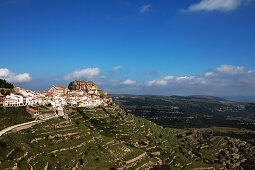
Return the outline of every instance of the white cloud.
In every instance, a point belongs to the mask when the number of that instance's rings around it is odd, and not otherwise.
[[[255,70],[245,71],[244,67],[240,66],[226,65],[222,65],[213,69],[213,71],[207,72],[203,75],[187,76],[178,77],[168,76],[161,78],[159,78],[145,82],[141,90],[147,91],[143,93],[155,94],[159,94],[170,95],[174,94],[179,95],[185,95],[200,94],[221,96],[246,95],[255,95],[254,87],[255,87]]]
[[[255,73],[255,70],[249,70],[248,73]]]
[[[244,67],[238,66],[226,65],[222,65],[218,67],[216,67],[216,71],[219,72],[227,74],[237,74],[244,73]]]
[[[136,84],[136,81],[127,79],[127,80],[121,82],[120,84],[127,85],[132,85]]]
[[[173,80],[174,78],[174,76],[166,76],[162,78],[160,78],[146,82],[145,84],[149,86],[155,85],[159,85],[162,86],[167,85],[169,80]]]
[[[19,82],[28,82],[33,78],[31,78],[29,73],[22,73],[24,74],[19,74],[15,76],[13,82],[16,82],[14,81]]]
[[[209,77],[214,75],[214,73],[212,72],[207,72],[206,74],[205,72],[205,77]]]
[[[247,2],[247,0],[201,0],[199,3],[193,4],[187,9],[183,9],[180,11],[184,12],[188,12],[203,11],[220,11],[225,12],[232,11],[236,9],[243,4]]]
[[[71,73],[67,74],[64,78],[64,80],[71,80],[84,78],[89,79],[95,78],[95,77],[99,76],[100,70],[99,68],[86,68],[88,69],[77,70]]]
[[[160,80],[156,81],[156,84],[161,85],[166,85],[167,83],[167,81],[165,80]]]
[[[156,85],[167,85],[167,81],[162,79],[155,79],[157,80],[152,80],[147,82],[146,84],[149,86]]]
[[[166,76],[162,79],[169,80],[174,79],[174,76]]]
[[[112,71],[116,71],[122,69],[124,67],[122,66],[118,65],[120,66],[116,66],[112,68]]]
[[[121,80],[113,79],[109,78],[100,80],[105,83],[102,86],[103,90],[107,89],[110,93],[143,94],[180,95],[192,95],[199,94],[204,95],[227,96],[244,96],[246,95],[255,96],[255,90],[254,92],[255,82],[255,70],[251,69],[246,71],[244,67],[240,66],[226,65],[221,65],[212,69],[208,72],[204,72],[203,74],[199,75],[185,75],[177,77],[170,75],[165,76],[152,79],[150,81],[138,82],[131,79]],[[100,75],[96,77],[100,77]]]
[[[8,76],[10,73],[10,71],[9,70],[4,68],[5,69],[0,69],[0,77],[4,77],[3,78]]]
[[[199,84],[204,85],[208,83],[208,80],[206,78],[202,77],[198,77],[195,79],[195,83],[192,83],[193,84],[197,83],[195,84]]]
[[[20,74],[12,73],[9,69],[3,68],[1,69],[0,70],[0,78],[12,83],[19,83],[28,82],[32,80],[32,78],[29,73],[24,73]]]
[[[146,4],[148,5],[143,5],[139,8],[139,12],[143,14],[144,13],[148,12],[150,10],[151,6],[150,4]]]
[[[190,80],[194,79],[194,76],[188,77],[190,76],[185,76],[181,77],[177,77],[176,80],[179,81],[186,80]]]

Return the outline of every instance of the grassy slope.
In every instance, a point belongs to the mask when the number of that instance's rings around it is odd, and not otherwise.
[[[140,117],[145,118],[165,127],[174,128],[209,128],[214,126],[236,128],[241,128],[250,129],[255,131],[255,103],[242,103],[226,101],[203,98],[193,97],[169,96],[159,96],[137,95],[111,95],[114,101],[130,113]]]
[[[71,122],[61,118],[48,121],[34,126],[30,129],[25,130],[12,134],[5,135],[0,138],[0,169],[9,168],[16,166],[22,169],[29,169],[32,167],[35,169],[43,169],[47,164],[49,168],[68,169],[75,167],[79,169],[85,168],[92,169],[127,168],[142,168],[151,167],[161,162],[165,165],[174,168],[215,167],[217,168],[224,167],[228,168],[239,162],[244,158],[252,161],[254,149],[247,145],[243,146],[243,152],[239,154],[240,158],[234,159],[228,155],[235,152],[239,143],[231,139],[220,137],[214,137],[206,132],[195,130],[189,130],[171,129],[163,128],[151,122],[126,113],[117,106],[112,107],[89,109],[74,109],[70,116]],[[146,152],[146,156],[141,159],[131,160]],[[251,159],[246,154],[248,146],[252,149],[250,151]]]
[[[33,120],[30,114],[26,112],[26,109],[24,108],[6,108],[0,107],[0,130],[1,130],[7,127],[21,123],[26,122]]]

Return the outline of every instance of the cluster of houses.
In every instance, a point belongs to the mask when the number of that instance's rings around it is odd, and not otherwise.
[[[97,89],[93,89],[81,90],[82,89],[76,90],[71,90],[67,88],[63,87],[57,87],[53,86],[48,90],[48,94],[51,94],[51,104],[53,107],[57,107],[62,105],[66,105],[69,104],[73,106],[84,107],[93,107],[101,105],[106,106],[113,101],[108,97],[106,93],[96,88]]]
[[[106,93],[101,91],[96,88],[97,89],[77,90],[71,90],[65,87],[59,87],[53,86],[47,91],[43,91],[39,92],[28,90],[22,88],[16,87],[15,90],[16,92],[6,96],[0,95],[0,102],[2,102],[2,105],[6,107],[12,107],[29,106],[46,105],[50,106],[56,110],[60,112],[63,112],[64,105],[68,105],[80,107],[93,107],[101,105],[106,106],[113,101],[108,97]]]

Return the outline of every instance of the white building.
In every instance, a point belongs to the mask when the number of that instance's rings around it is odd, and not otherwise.
[[[24,105],[23,102],[23,97],[19,95],[16,95],[12,93],[11,94],[6,96],[4,103],[4,106],[9,107],[23,106]]]
[[[23,103],[26,107],[28,104],[30,106],[34,105],[33,104],[32,96],[28,95],[29,96],[24,96],[23,99]]]
[[[63,116],[64,116],[64,111],[63,107],[57,107],[57,109],[56,110],[58,115]]]
[[[68,103],[72,105],[77,105],[80,107],[91,107],[102,105],[104,104],[104,100],[100,98],[97,94],[98,93],[97,89],[92,89],[87,92],[80,90],[76,90],[70,91],[66,89],[68,88],[62,87],[57,87],[53,86],[48,90],[51,92],[36,92],[19,88],[17,88],[17,89],[21,95],[17,95],[13,94],[6,96],[5,103],[4,101],[4,106],[27,106],[40,105],[51,104],[53,108],[62,108]]]

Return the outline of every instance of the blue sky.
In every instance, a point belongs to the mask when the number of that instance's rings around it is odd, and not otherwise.
[[[125,93],[179,95],[204,94],[217,95],[255,95],[253,88],[255,84],[255,56],[255,0],[136,0],[26,0],[0,0],[0,78],[4,78],[20,86],[34,90],[46,90],[53,84],[67,86],[69,81],[77,79],[92,80],[98,83],[101,88],[112,93]],[[218,76],[209,79],[205,74],[209,72]],[[186,77],[185,81],[179,83],[180,77]],[[229,71],[229,75],[221,71],[225,69]],[[169,79],[164,79],[167,75]]]

